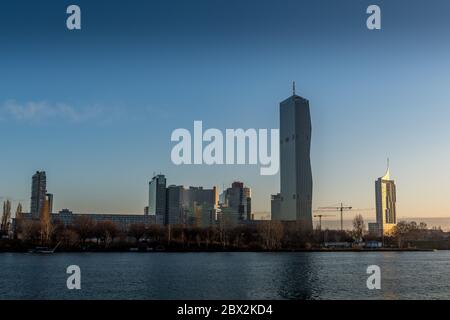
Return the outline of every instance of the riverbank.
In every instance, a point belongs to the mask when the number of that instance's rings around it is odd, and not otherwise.
[[[157,252],[162,253],[209,253],[232,252],[265,253],[264,252],[273,253],[308,252],[352,252],[430,252],[437,251],[439,249],[425,248],[378,248],[374,249],[368,248],[322,248],[300,249],[287,249],[265,250],[230,249],[224,249],[220,250],[214,249],[173,249],[157,248],[159,249],[151,248],[131,248],[127,249],[109,248],[111,249],[105,248],[101,249],[88,249],[84,250],[80,249],[66,250],[57,250],[53,253],[81,253],[85,252],[94,253],[123,253],[127,252],[134,253],[153,253]],[[0,253],[4,252],[15,253],[34,253],[29,251],[33,249],[9,250],[0,250]]]

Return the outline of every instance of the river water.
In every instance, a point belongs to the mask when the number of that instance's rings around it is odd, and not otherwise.
[[[17,253],[0,253],[0,299],[450,299],[450,251],[431,252],[346,252],[268,253],[65,253],[56,253],[52,255],[41,255]],[[67,290],[66,280],[70,276],[66,272],[68,265],[78,265],[81,270],[81,290]],[[366,272],[369,265],[378,265],[381,270],[381,290],[371,290],[367,288],[366,281],[369,276]]]

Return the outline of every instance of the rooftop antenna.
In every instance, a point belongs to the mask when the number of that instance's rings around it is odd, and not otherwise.
[[[293,89],[292,87],[293,91],[293,95],[295,95],[295,88],[296,90],[295,85],[295,81],[293,81]]]

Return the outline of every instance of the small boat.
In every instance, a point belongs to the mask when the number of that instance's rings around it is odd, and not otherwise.
[[[58,244],[52,249],[47,248],[49,247],[36,247],[33,249],[31,249],[27,252],[31,253],[40,254],[53,254],[59,245],[60,243],[59,241]]]

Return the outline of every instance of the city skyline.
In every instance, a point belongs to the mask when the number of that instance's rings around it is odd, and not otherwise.
[[[270,195],[279,192],[279,176],[260,177],[257,166],[205,166],[177,167],[170,162],[170,134],[174,129],[188,127],[196,120],[202,120],[206,128],[278,128],[278,104],[289,94],[291,81],[296,80],[298,93],[310,100],[314,131],[311,155],[314,185],[313,208],[347,203],[360,208],[375,207],[372,182],[384,168],[385,158],[390,156],[399,192],[397,204],[398,217],[450,217],[450,172],[447,168],[450,158],[447,138],[450,134],[448,125],[450,94],[446,88],[450,80],[449,43],[445,41],[450,30],[444,15],[450,4],[443,2],[438,6],[415,5],[405,14],[406,1],[382,2],[389,15],[383,16],[383,31],[367,33],[364,23],[366,5],[349,3],[286,1],[281,5],[230,2],[225,5],[201,2],[177,7],[162,3],[152,7],[142,1],[138,9],[111,4],[106,18],[100,4],[84,1],[79,2],[87,14],[82,32],[69,34],[62,30],[59,13],[66,8],[47,4],[25,3],[29,11],[24,12],[18,4],[6,4],[0,15],[0,31],[5,49],[1,59],[0,129],[2,148],[7,155],[0,160],[0,196],[20,200],[25,208],[29,207],[29,177],[37,170],[46,170],[50,182],[48,188],[55,196],[55,211],[68,207],[81,212],[119,213],[139,213],[146,204],[148,196],[147,185],[154,171],[168,173],[181,185],[229,185],[236,180],[244,181],[253,190],[252,207],[253,212],[270,212]],[[27,21],[36,29],[31,37],[23,22]],[[424,14],[436,18],[426,22],[421,18]],[[428,181],[425,186],[416,181]],[[37,16],[31,12],[43,12]]]

